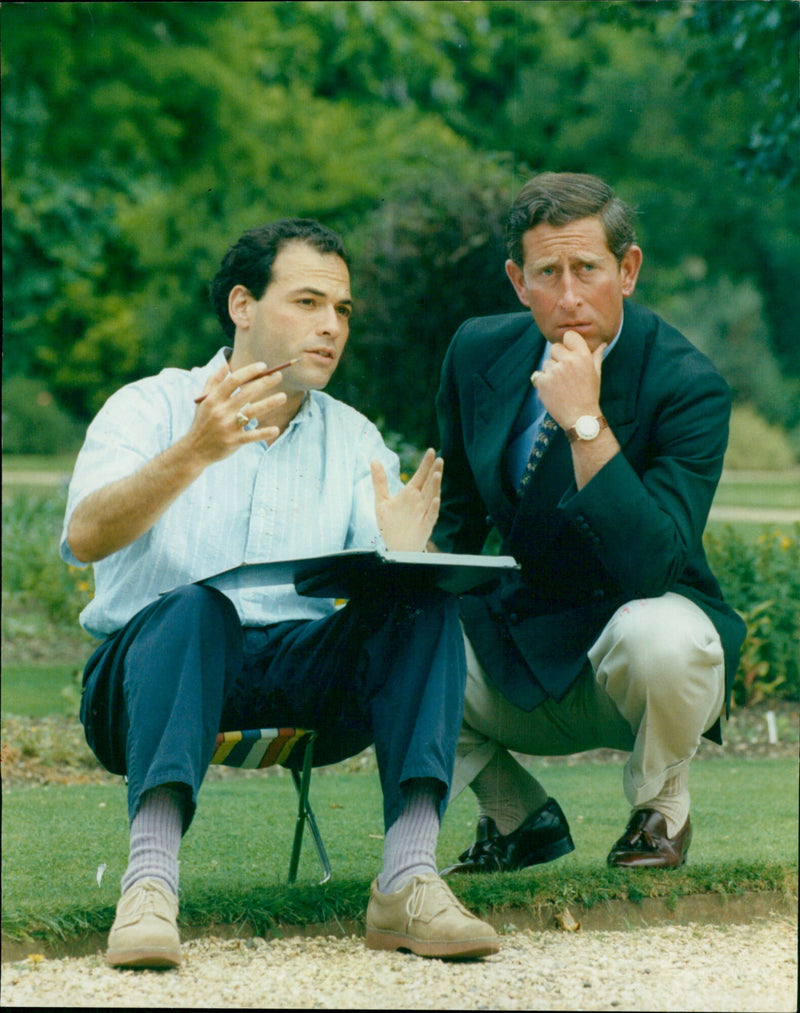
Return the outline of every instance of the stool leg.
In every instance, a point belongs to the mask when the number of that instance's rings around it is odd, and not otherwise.
[[[293,780],[298,793],[298,811],[288,881],[291,884],[295,882],[302,843],[304,827],[307,820],[309,825],[323,872],[323,878],[320,883],[326,883],[331,877],[331,867],[321,835],[308,799],[313,757],[313,736],[309,736],[305,749],[302,772],[302,776],[295,768],[291,770]]]

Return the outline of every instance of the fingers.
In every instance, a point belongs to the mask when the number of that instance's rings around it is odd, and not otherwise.
[[[434,449],[428,449],[412,478],[406,483],[405,488],[422,497],[425,504],[440,495],[443,467],[443,460],[437,457]],[[377,496],[382,500],[391,499],[386,472],[379,461],[373,460],[370,465],[373,484]]]
[[[371,461],[371,472],[375,495],[377,518],[387,549],[421,551],[427,543],[439,514],[443,461],[435,455],[435,451],[428,449],[414,475],[393,497],[390,493],[386,473],[379,461]]]
[[[281,431],[278,426],[265,426],[263,427],[257,427],[243,432],[244,442],[256,442],[263,441],[269,444],[273,443],[278,437]]]
[[[227,365],[223,365],[217,371],[208,378],[201,394],[194,399],[197,405],[206,399],[210,393],[214,390],[221,384],[228,374],[228,369]]]
[[[573,330],[569,330],[564,333],[562,341],[565,346],[571,349],[576,349],[581,347],[581,345],[575,342],[579,342],[585,345],[586,343],[584,337],[578,332]]]
[[[410,480],[408,484],[413,486],[419,489],[423,489],[431,483],[440,483],[443,467],[443,462],[441,458],[437,458],[435,451],[431,448],[427,449],[415,473]]]
[[[261,400],[251,401],[247,401],[240,410],[252,419],[265,419],[275,410],[285,403],[287,399],[286,393],[278,392]],[[239,400],[238,394],[233,402],[234,406]]]
[[[258,397],[263,397],[268,390],[279,384],[282,378],[280,367],[267,368],[263,362],[249,364],[233,372],[229,371],[227,366],[223,366],[208,379],[201,395],[195,398],[195,403],[201,403],[211,396],[220,400],[238,398],[239,403],[252,403]],[[298,360],[293,360],[283,366],[289,366]]]
[[[380,462],[376,461],[372,461],[370,466],[373,485],[376,497],[380,501],[385,501],[389,499],[389,492],[388,483],[385,471]]]
[[[416,490],[419,497],[420,507],[425,520],[434,524],[439,512],[443,469],[443,459],[437,456],[434,450],[429,448],[426,452],[415,474],[407,485]]]
[[[249,436],[255,433],[257,439],[266,439],[270,442],[276,438],[271,426],[258,426],[258,420],[267,417],[288,399],[284,392],[269,393],[281,380],[282,374],[273,368],[269,371],[263,362],[256,362],[232,372],[225,365],[209,378],[202,393],[194,399],[197,404],[205,402],[222,423],[237,426]],[[255,420],[256,425],[246,429],[250,420]]]
[[[593,359],[596,372],[598,376],[601,376],[602,370],[603,355],[607,347],[607,343],[603,342],[593,353]]]
[[[248,402],[253,404],[265,397],[269,391],[281,382],[282,376],[280,372],[268,373],[266,365],[262,362],[250,364],[230,373],[220,386],[221,395],[231,399],[236,403],[242,404]]]

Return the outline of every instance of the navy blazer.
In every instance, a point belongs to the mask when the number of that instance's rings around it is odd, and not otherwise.
[[[701,538],[721,471],[728,433],[731,392],[711,362],[682,335],[655,314],[627,300],[621,338],[603,362],[600,404],[621,449],[580,492],[575,485],[570,446],[559,429],[520,499],[506,477],[506,447],[546,341],[527,312],[472,319],[460,326],[445,356],[437,404],[444,469],[442,505],[433,540],[442,551],[480,553],[492,528],[502,536],[502,552],[516,557],[522,570],[483,591],[462,597],[462,616],[470,639],[488,674],[511,701],[529,710],[548,696],[561,699],[587,662],[587,652],[615,610],[625,602],[675,591],[698,603],[720,633],[726,660],[726,686],[729,693],[745,631],[743,620],[727,605],[706,560]]]

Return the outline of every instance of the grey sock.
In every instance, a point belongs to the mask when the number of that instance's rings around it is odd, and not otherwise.
[[[178,892],[179,872],[178,854],[182,835],[184,802],[184,795],[181,789],[163,785],[147,791],[143,794],[140,806],[131,824],[130,838],[129,863],[120,883],[123,894],[140,880],[147,878],[159,879],[177,896]]]
[[[383,866],[378,878],[378,889],[386,894],[396,892],[413,876],[437,872],[435,853],[440,824],[438,810],[441,788],[432,778],[410,782],[406,795],[406,807],[386,833],[384,843]]]

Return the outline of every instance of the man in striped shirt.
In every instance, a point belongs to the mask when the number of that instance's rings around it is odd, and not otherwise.
[[[320,763],[338,762],[374,742],[384,798],[385,847],[381,872],[372,885],[367,917],[367,945],[442,957],[487,955],[499,949],[494,931],[463,908],[436,873],[435,844],[447,800],[463,704],[465,664],[455,601],[439,591],[357,594],[341,609],[328,599],[301,597],[291,585],[253,588],[228,581],[222,591],[204,579],[241,564],[322,554],[350,548],[424,549],[438,515],[442,461],[429,449],[412,479],[403,486],[397,462],[370,421],[323,392],[344,352],[353,304],[346,255],[339,236],[310,219],[286,219],[245,233],[228,251],[211,286],[212,302],[230,344],[197,370],[168,369],[114,393],[90,425],[71,482],[61,547],[62,557],[74,565],[95,564],[96,595],[81,615],[82,626],[102,640],[85,669],[81,716],[89,743],[106,768],[127,775],[131,835],[129,860],[107,954],[109,964],[124,967],[175,966],[181,959],[177,926],[178,848],[195,812],[198,791],[220,730],[290,724],[319,729],[314,758]]]

